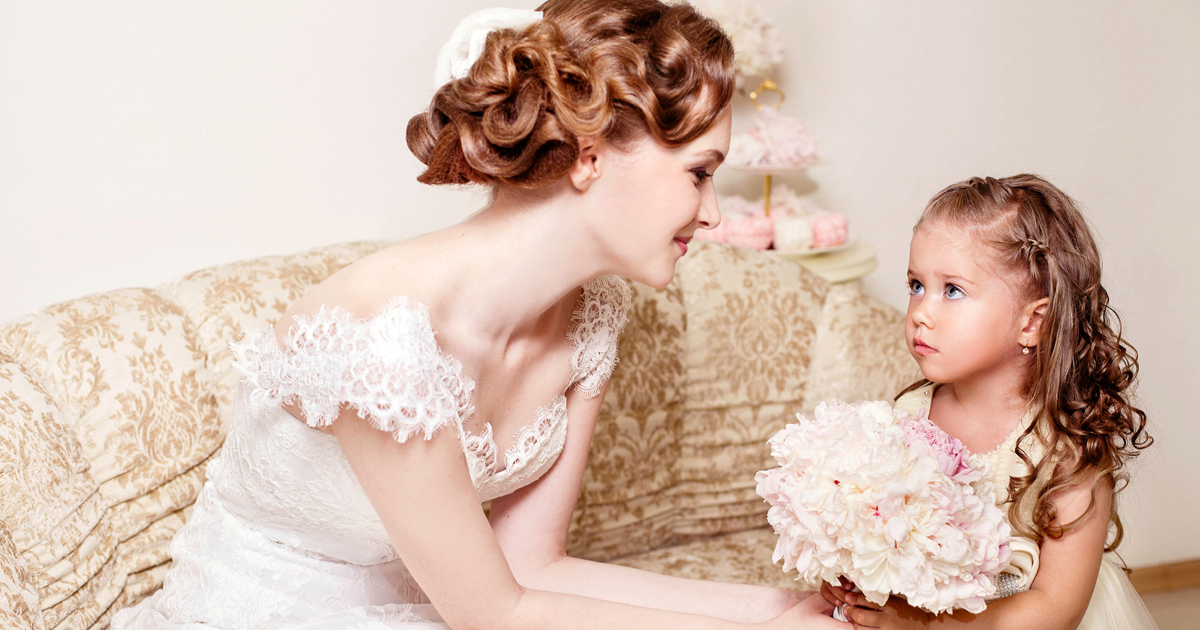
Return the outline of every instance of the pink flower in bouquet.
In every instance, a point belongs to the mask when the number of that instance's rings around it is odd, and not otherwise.
[[[757,491],[770,505],[768,520],[780,537],[772,558],[810,584],[849,577],[869,601],[882,605],[892,593],[905,596],[911,604],[937,613],[958,608],[977,613],[985,608],[984,598],[996,592],[993,578],[1008,564],[1009,530],[994,502],[995,491],[987,477],[986,460],[967,453],[959,443],[926,420],[898,412],[885,402],[868,402],[857,405],[821,403],[810,420],[798,415],[799,424],[790,424],[769,440],[773,456],[781,466],[756,474]]]
[[[909,446],[920,456],[928,456],[936,458],[941,473],[958,481],[969,483],[978,477],[979,471],[971,468],[967,462],[968,455],[960,441],[942,430],[927,418],[920,416],[910,418],[901,423]]]

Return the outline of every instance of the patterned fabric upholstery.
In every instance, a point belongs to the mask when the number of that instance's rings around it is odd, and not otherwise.
[[[0,625],[7,628],[102,628],[112,613],[157,589],[169,562],[167,542],[185,521],[204,478],[205,464],[221,445],[237,383],[227,346],[243,329],[271,323],[311,286],[385,244],[360,241],[225,265],[192,273],[155,289],[125,289],[59,303],[0,326]],[[766,505],[754,493],[753,473],[767,465],[766,439],[799,412],[830,396],[846,399],[891,395],[916,375],[902,343],[900,314],[849,287],[832,287],[791,262],[722,245],[698,243],[671,285],[660,291],[636,284],[630,321],[620,343],[620,360],[601,411],[568,546],[570,553],[678,575],[789,586],[792,582],[769,560],[775,537],[765,525]]]
[[[689,543],[658,549],[613,560],[615,564],[681,577],[735,583],[750,583],[799,590],[809,590],[805,583],[794,581],[794,577],[784,573],[781,566],[772,563],[771,557],[778,538],[769,526],[702,538]]]

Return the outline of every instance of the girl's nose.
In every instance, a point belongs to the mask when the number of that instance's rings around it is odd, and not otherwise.
[[[922,327],[929,329],[933,329],[933,319],[931,315],[929,306],[927,305],[926,300],[922,299],[925,296],[916,296],[916,303],[911,307],[909,316],[915,326],[919,328]]]

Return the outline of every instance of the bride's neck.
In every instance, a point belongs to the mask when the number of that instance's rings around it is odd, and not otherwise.
[[[453,294],[447,297],[448,317],[461,318],[482,336],[497,342],[532,333],[549,321],[556,321],[563,307],[573,308],[574,289],[604,272],[602,259],[580,211],[571,205],[580,201],[568,190],[544,190],[540,191],[510,191],[498,194],[487,207],[463,222],[442,232],[454,257],[455,283]]]

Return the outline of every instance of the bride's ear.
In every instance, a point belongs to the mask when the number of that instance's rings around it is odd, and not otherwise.
[[[568,172],[568,177],[575,188],[581,192],[586,191],[592,183],[599,178],[605,165],[600,149],[603,143],[602,139],[588,136],[578,137],[580,151],[578,157]]]

